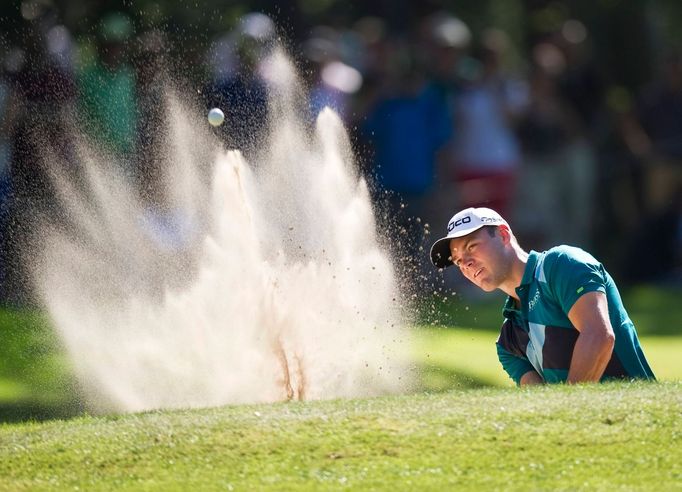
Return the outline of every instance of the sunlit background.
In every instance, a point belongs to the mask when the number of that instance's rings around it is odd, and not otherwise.
[[[438,297],[444,309],[460,309],[456,323],[488,322],[485,312],[475,319],[467,310],[473,296],[455,275],[434,272],[427,259],[428,247],[457,209],[475,204],[495,208],[507,218],[525,249],[542,250],[561,243],[583,246],[603,262],[634,305],[656,306],[657,299],[675,300],[682,284],[682,4],[676,0],[512,0],[408,1],[289,0],[276,2],[27,0],[2,2],[0,13],[0,300],[8,310],[36,308],[25,268],[32,255],[25,249],[37,213],[51,214],[55,200],[46,148],[65,163],[73,156],[72,128],[79,128],[157,206],[161,160],[156,159],[164,138],[163,92],[171,85],[200,116],[215,106],[224,110],[226,122],[216,129],[201,121],[230,148],[239,148],[247,158],[257,155],[268,114],[264,80],[270,77],[260,55],[278,42],[293,58],[306,84],[310,122],[327,105],[337,112],[349,131],[358,169],[369,184],[379,229],[393,249],[414,296]],[[157,240],[170,250],[183,244],[183,237],[152,223]],[[647,323],[667,334],[678,334],[674,316]],[[8,314],[6,339],[24,325],[12,323]],[[15,369],[0,362],[0,380]],[[641,286],[654,287],[644,297],[637,295]]]
[[[24,200],[49,202],[49,189],[37,168],[29,136],[36,124],[59,140],[63,131],[54,115],[74,107],[89,134],[114,153],[141,156],[152,146],[154,121],[148,108],[162,73],[179,83],[206,107],[222,106],[228,118],[223,130],[227,144],[249,152],[249,137],[262,125],[265,97],[259,84],[258,51],[275,38],[286,44],[306,77],[313,114],[327,104],[339,112],[351,132],[358,159],[387,215],[399,217],[411,238],[407,253],[418,256],[424,223],[437,235],[458,206],[487,203],[505,213],[526,246],[539,250],[557,243],[572,243],[591,249],[622,282],[680,282],[680,191],[682,148],[682,63],[680,55],[682,7],[675,1],[543,1],[539,0],[377,1],[294,0],[275,2],[194,2],[29,0],[0,6],[0,122],[0,159],[3,236],[3,299],[21,302],[21,274],[12,271],[13,230],[19,231]],[[150,165],[142,156],[132,173],[150,181]]]

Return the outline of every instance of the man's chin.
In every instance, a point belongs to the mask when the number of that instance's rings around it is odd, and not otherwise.
[[[484,291],[485,292],[492,292],[497,289],[497,286],[485,281],[486,280],[478,281],[471,278],[467,277],[468,280],[477,287]]]

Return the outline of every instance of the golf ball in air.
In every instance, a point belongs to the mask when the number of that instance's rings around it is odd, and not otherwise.
[[[213,126],[217,126],[221,125],[224,121],[224,114],[222,110],[218,108],[212,108],[208,113],[208,119],[209,123]]]

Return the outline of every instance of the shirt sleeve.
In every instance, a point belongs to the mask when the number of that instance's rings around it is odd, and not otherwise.
[[[606,292],[606,276],[602,265],[589,254],[581,250],[556,253],[550,270],[549,281],[552,290],[563,312],[567,314],[581,296],[589,292]]]
[[[535,370],[527,358],[512,354],[503,348],[501,344],[496,343],[498,358],[503,368],[514,382],[519,386],[521,377],[528,372]]]

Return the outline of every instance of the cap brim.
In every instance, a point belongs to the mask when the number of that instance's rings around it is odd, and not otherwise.
[[[450,244],[451,237],[443,237],[434,243],[431,248],[430,254],[432,263],[439,268],[445,268],[454,264],[451,259]]]

